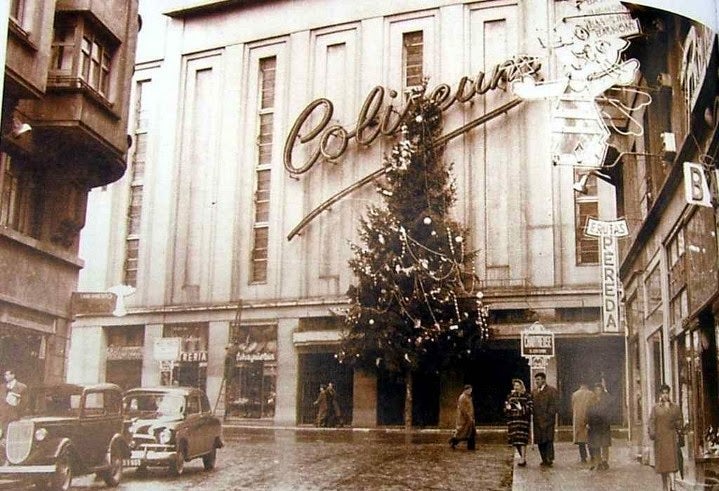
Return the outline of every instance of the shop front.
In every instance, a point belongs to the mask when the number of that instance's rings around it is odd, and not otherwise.
[[[42,334],[32,330],[4,324],[0,324],[0,370],[13,369],[18,379],[24,383],[31,385],[42,383],[44,375],[45,339]]]
[[[105,328],[107,341],[106,356],[105,381],[116,384],[124,390],[141,386],[144,333],[144,326],[114,326]]]
[[[717,248],[714,209],[695,207],[679,225],[675,234],[668,244],[670,311],[670,317],[673,327],[672,352],[678,390],[676,398],[682,409],[687,426],[687,450],[689,458],[694,460],[698,479],[719,478],[719,436],[716,431],[719,426],[719,379],[717,341],[719,302],[717,298]]]
[[[252,418],[273,418],[275,413],[276,384],[277,374],[277,325],[233,326],[230,333],[230,344],[225,355],[226,405],[226,413],[227,417]]]
[[[160,375],[161,385],[174,385],[196,387],[206,392],[208,356],[208,323],[168,324],[163,326],[163,338],[178,338],[180,342],[179,360],[175,362],[162,361],[160,367]]]

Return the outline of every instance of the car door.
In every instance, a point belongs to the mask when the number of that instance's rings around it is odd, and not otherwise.
[[[194,394],[187,395],[185,417],[188,452],[189,456],[195,456],[202,453],[202,444],[201,440],[202,436],[201,425],[202,427],[201,409],[198,397]]]
[[[110,441],[115,432],[115,428],[118,417],[117,411],[114,415],[107,409],[112,406],[113,394],[100,390],[89,390],[84,393],[80,422],[81,431],[78,437],[79,441],[75,442],[77,449],[86,465],[91,467],[102,464]]]
[[[219,426],[219,422],[212,412],[207,396],[204,394],[200,394],[200,400],[202,412],[202,430],[203,452],[207,452],[211,451],[214,445],[215,439],[219,434],[220,430]]]

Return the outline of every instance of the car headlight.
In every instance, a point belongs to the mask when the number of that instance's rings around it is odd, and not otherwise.
[[[161,444],[169,444],[172,439],[172,432],[170,429],[166,428],[160,432],[159,436],[159,440]]]
[[[48,432],[45,428],[41,428],[35,431],[35,439],[38,441],[42,441],[47,437],[48,433]]]

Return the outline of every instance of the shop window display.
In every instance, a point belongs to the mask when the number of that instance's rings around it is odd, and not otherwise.
[[[231,336],[231,343],[228,347],[225,360],[226,396],[227,406],[226,411],[227,417],[254,418],[274,418],[277,364],[276,358],[277,342],[277,331],[276,326],[233,326]]]
[[[163,338],[179,338],[181,348],[179,361],[173,364],[163,362],[161,369],[161,385],[175,385],[200,388],[199,389],[206,391],[207,375],[208,345],[208,323],[191,323],[189,324],[181,324],[165,325],[163,331]]]

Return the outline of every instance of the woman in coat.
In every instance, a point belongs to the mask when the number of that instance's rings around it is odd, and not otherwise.
[[[530,420],[532,411],[532,400],[531,395],[527,392],[523,381],[519,379],[512,379],[513,388],[505,400],[504,409],[504,414],[507,419],[508,435],[508,443],[516,448],[519,454],[520,460],[518,466],[526,466],[526,446],[529,441]]]
[[[467,450],[475,450],[475,440],[476,434],[474,408],[472,398],[472,385],[465,385],[462,394],[459,396],[457,404],[456,427],[453,435],[450,440],[451,448],[455,449],[457,444],[461,441],[467,441]]]
[[[592,461],[592,465],[591,469],[604,470],[608,469],[609,448],[611,445],[611,430],[610,426],[611,410],[611,399],[608,393],[604,390],[604,386],[601,382],[594,385],[594,399],[587,409],[587,417],[588,439]]]
[[[655,471],[662,475],[663,490],[673,489],[673,473],[679,470],[679,453],[678,432],[683,428],[683,417],[679,406],[672,402],[670,396],[670,387],[665,384],[660,387],[660,400],[652,409],[649,421],[649,438],[654,441],[655,459]]]

